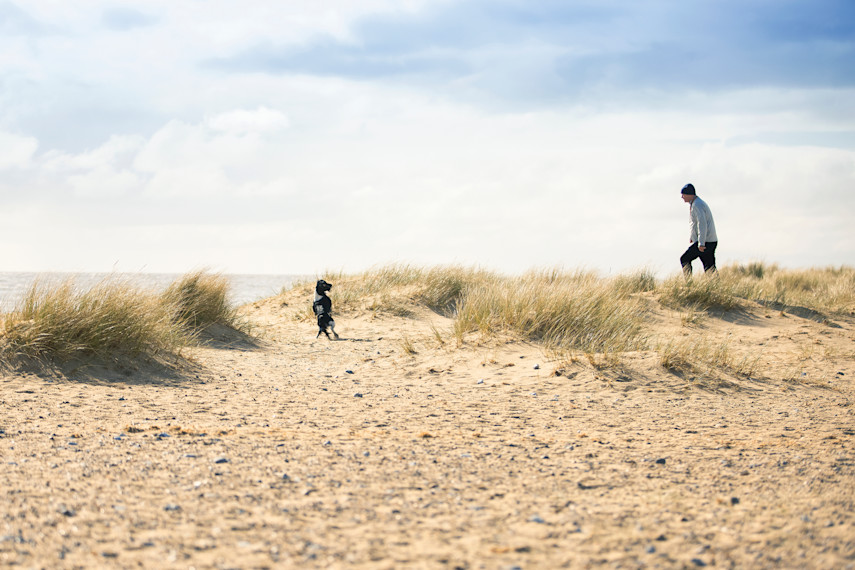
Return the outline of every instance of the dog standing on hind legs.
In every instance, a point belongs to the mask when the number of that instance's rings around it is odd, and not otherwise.
[[[339,339],[339,335],[335,331],[335,323],[331,314],[331,299],[327,296],[327,292],[331,290],[333,285],[322,279],[317,281],[316,286],[313,307],[313,311],[317,316],[317,321],[319,330],[316,339],[323,333],[330,339],[329,330],[333,333],[335,339]]]

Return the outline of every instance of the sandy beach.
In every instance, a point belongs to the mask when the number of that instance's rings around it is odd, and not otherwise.
[[[752,377],[680,374],[664,369],[656,352],[622,354],[620,365],[604,367],[586,358],[556,360],[534,345],[511,339],[470,337],[459,347],[448,333],[450,321],[427,310],[407,319],[358,310],[335,315],[341,340],[315,339],[316,327],[305,315],[306,300],[295,292],[246,305],[241,312],[255,324],[255,339],[221,329],[205,346],[186,348],[174,366],[143,364],[71,367],[47,373],[4,373],[0,381],[0,566],[27,568],[524,568],[855,568],[855,317],[836,317],[829,321],[755,305],[686,324],[678,313],[656,306],[652,326],[660,334],[706,342],[730,341],[732,349],[758,360]]]

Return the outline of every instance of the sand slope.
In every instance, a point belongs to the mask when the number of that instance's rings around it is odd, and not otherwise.
[[[0,566],[43,568],[99,567],[238,568],[308,567],[346,568],[775,567],[844,568],[855,565],[855,419],[852,406],[855,366],[855,321],[842,317],[831,324],[758,306],[685,325],[678,314],[657,307],[650,331],[663,336],[721,343],[758,361],[753,378],[676,374],[664,370],[653,352],[625,355],[621,366],[597,370],[584,356],[574,363],[553,361],[529,343],[472,338],[462,347],[453,346],[447,319],[427,313],[413,320],[364,314],[337,315],[340,342],[316,339],[300,298],[278,297],[244,307],[262,339],[258,345],[220,330],[208,347],[188,349],[178,370],[145,366],[81,369],[50,375],[6,374],[0,381]]]

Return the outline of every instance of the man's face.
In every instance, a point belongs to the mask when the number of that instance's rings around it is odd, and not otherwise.
[[[683,201],[687,203],[691,203],[695,197],[695,196],[687,194],[681,194]]]

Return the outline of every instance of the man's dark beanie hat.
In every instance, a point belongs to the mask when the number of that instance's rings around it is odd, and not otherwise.
[[[690,183],[684,186],[681,191],[681,194],[692,195],[696,195],[696,192],[694,186]]]

